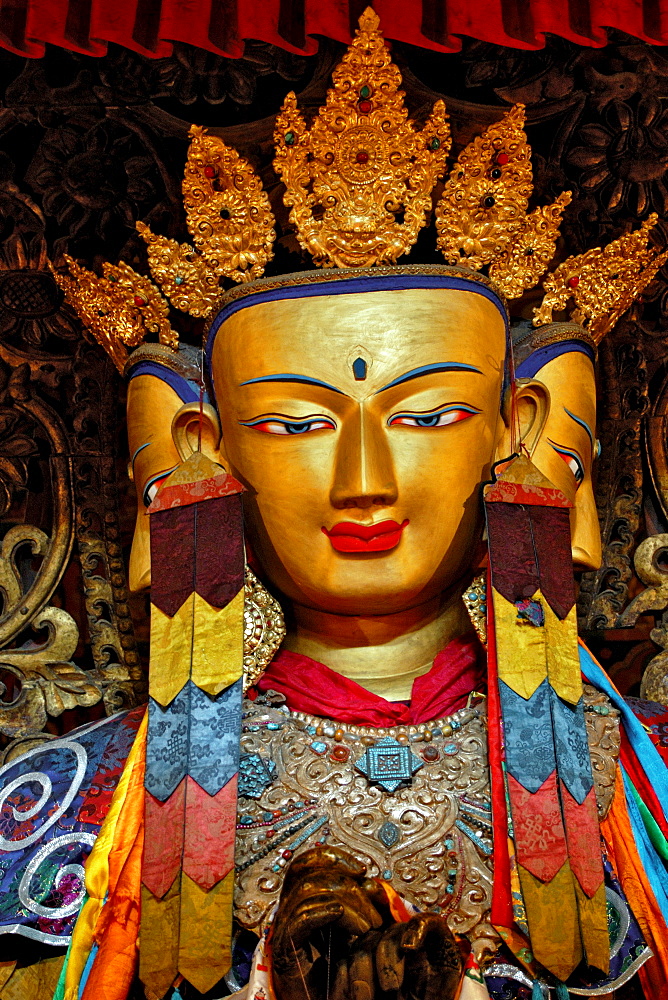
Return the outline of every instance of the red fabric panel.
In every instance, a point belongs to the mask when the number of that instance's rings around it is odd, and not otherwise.
[[[295,53],[311,54],[317,49],[317,35],[348,43],[355,24],[366,4],[365,0],[113,0],[18,0],[0,5],[0,46],[22,55],[42,56],[45,42],[92,55],[103,55],[110,41],[155,58],[170,55],[173,41],[184,42],[227,56],[241,57],[245,38],[269,42]],[[386,37],[437,51],[459,51],[462,35],[521,49],[542,49],[546,31],[583,45],[601,46],[607,43],[607,28],[619,29],[654,44],[668,44],[668,0],[477,0],[374,0]]]
[[[212,797],[191,778],[187,777],[185,820],[185,835],[183,859],[183,871],[198,885],[207,892],[234,868],[234,851],[236,828],[237,788],[236,775]]]
[[[181,868],[184,832],[184,811],[186,791],[186,781],[185,777],[164,804],[145,791],[145,828],[146,834],[142,864],[142,882],[160,900],[169,889]]]
[[[488,748],[492,804],[494,877],[490,920],[496,928],[512,928],[514,924],[511,887],[510,862],[508,847],[508,824],[503,763],[503,742],[501,728],[501,715],[499,698],[491,575],[487,572],[487,659],[488,681]]]
[[[156,495],[148,509],[149,515],[161,510],[196,504],[244,492],[244,487],[233,477],[226,473],[188,483],[180,483],[172,485],[163,485]]]
[[[354,725],[387,726],[401,724],[417,724],[451,714],[464,706],[472,690],[481,690],[485,679],[484,667],[479,663],[479,646],[475,639],[454,639],[435,659],[431,670],[413,682],[411,703],[391,702],[372,693],[328,667],[305,656],[282,650],[271,663],[258,683],[260,690],[274,689],[284,694],[291,709],[326,717],[335,721]]]
[[[566,825],[569,858],[572,870],[586,895],[591,899],[604,880],[603,868],[599,850],[592,850],[592,845],[597,844],[600,838],[597,806],[594,786],[580,804],[572,797],[562,781],[560,781],[561,798]]]
[[[550,882],[561,869],[568,856],[567,845],[558,793],[556,772],[552,772],[536,793],[529,792],[508,773],[507,780],[512,814],[515,843],[518,863],[542,882]]]

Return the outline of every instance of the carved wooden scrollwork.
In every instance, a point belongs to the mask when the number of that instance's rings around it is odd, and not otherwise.
[[[635,624],[640,615],[650,612],[662,613],[660,619],[650,633],[650,637],[663,651],[651,659],[644,672],[641,685],[641,696],[649,700],[668,705],[668,534],[657,534],[644,539],[637,548],[634,557],[635,568],[646,589],[636,596],[619,617],[617,624],[623,627],[629,627]]]
[[[12,526],[6,533],[0,548],[0,593],[2,600],[0,619],[0,676],[4,676],[0,697],[0,733],[13,738],[42,730],[49,717],[57,718],[67,709],[92,706],[103,699],[107,708],[114,711],[134,698],[126,667],[113,662],[97,648],[94,670],[85,670],[71,662],[79,641],[79,630],[72,616],[64,609],[48,605],[68,565],[74,537],[74,513],[69,440],[63,422],[45,402],[34,397],[25,364],[10,379],[9,395],[15,409],[43,433],[49,448],[50,495],[53,529],[50,536],[38,527],[25,524]],[[44,641],[33,640],[32,633],[47,630]],[[4,481],[10,500],[12,484]],[[108,636],[108,644],[112,645],[114,637]]]
[[[141,694],[142,677],[127,600],[117,512],[115,450],[118,397],[105,363],[82,337],[47,269],[43,237],[36,237],[39,253],[28,253],[23,238],[17,235],[0,247],[0,535],[0,732],[5,739],[29,739],[68,710],[88,708],[102,701],[108,714],[135,703]],[[68,602],[73,587],[83,589],[83,616],[73,617]],[[16,213],[20,221],[30,204],[25,198]],[[29,225],[42,227],[38,213],[32,212]],[[8,269],[3,266],[7,257],[20,266]],[[66,586],[63,579],[68,572],[74,581]]]
[[[11,588],[9,571],[0,575],[0,588],[10,587],[5,593],[5,601],[0,620],[0,648],[12,640],[44,606],[51,597],[63,573],[72,548],[73,534],[73,512],[67,436],[62,422],[45,402],[32,398],[28,381],[15,379],[9,390],[16,411],[32,419],[46,432],[52,449],[50,460],[54,531],[49,539],[41,532],[24,525],[27,538],[33,531],[34,553],[43,556],[43,562],[32,584],[22,597],[12,602],[8,597],[17,595]],[[6,556],[4,542],[2,559],[8,558],[16,578],[19,574],[13,561],[13,552]]]
[[[596,497],[603,544],[603,561],[600,570],[585,576],[582,583],[579,602],[580,623],[588,630],[612,629],[627,600],[628,586],[633,574],[632,558],[641,521],[643,494],[642,432],[644,415],[648,407],[647,366],[643,354],[632,342],[635,324],[625,321],[619,324],[616,337],[601,344],[599,356],[599,409],[597,431],[601,444],[601,456],[598,461]]]

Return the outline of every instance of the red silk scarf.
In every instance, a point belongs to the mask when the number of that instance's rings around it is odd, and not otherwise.
[[[451,714],[464,707],[471,692],[483,688],[485,681],[484,655],[476,638],[455,638],[436,656],[432,668],[413,682],[411,703],[391,702],[371,692],[323,664],[302,655],[282,650],[268,667],[257,686],[262,691],[273,689],[285,695],[289,709],[329,718],[337,722],[353,725],[385,726],[406,724],[413,725]]]

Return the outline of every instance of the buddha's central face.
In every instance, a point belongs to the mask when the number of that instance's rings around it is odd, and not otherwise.
[[[211,363],[222,428],[221,462],[246,486],[248,542],[270,582],[292,600],[320,610],[349,614],[386,614],[415,606],[448,589],[467,571],[481,528],[480,484],[488,479],[496,448],[505,430],[500,410],[505,338],[503,320],[493,303],[471,291],[420,289],[349,294],[256,304],[229,317],[218,334]]]

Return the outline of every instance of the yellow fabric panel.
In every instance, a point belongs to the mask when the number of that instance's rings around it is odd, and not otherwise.
[[[175,469],[173,473],[164,481],[163,486],[184,485],[198,482],[202,480],[214,478],[219,475],[225,475],[225,471],[219,464],[212,462],[201,450],[193,453]]]
[[[575,605],[563,620],[559,620],[546,601],[541,600],[544,609],[547,655],[547,668],[551,686],[562,699],[576,705],[583,693],[578,647],[577,624],[577,613]]]
[[[162,706],[168,705],[179,692],[190,677],[197,686],[213,697],[243,675],[243,623],[244,587],[223,609],[215,609],[197,593],[191,594],[171,619],[155,606],[151,605],[151,655],[149,681],[149,693]]]
[[[610,943],[607,919],[607,910],[605,888],[604,882],[591,899],[586,896],[575,878],[574,880],[583,942],[585,954],[588,965],[595,967],[605,974],[609,972],[610,948]]]
[[[147,991],[161,999],[171,987],[178,974],[179,932],[180,906],[181,902],[180,887],[182,873],[179,873],[165,896],[159,900],[144,886],[142,885],[139,976]]]
[[[240,678],[243,672],[244,588],[243,584],[240,591],[223,609],[215,610],[196,593],[195,598],[195,626],[194,631],[192,681],[200,688],[213,697]]]
[[[148,713],[145,713],[132,746],[103,824],[85,865],[85,880],[88,897],[78,916],[73,932],[66,972],[64,1000],[78,1000],[80,980],[93,944],[93,934],[109,885],[109,854],[113,845],[117,827],[127,796],[135,767],[144,767]]]
[[[29,966],[16,968],[0,990],[0,1000],[52,1000],[61,972],[65,956],[61,955],[41,960]]]
[[[178,970],[199,992],[206,993],[228,972],[232,962],[231,947],[232,929],[230,923],[234,885],[234,869],[207,893],[182,873],[181,915],[181,934],[179,948]]]
[[[518,864],[518,869],[528,922],[532,952],[536,960],[561,980],[566,980],[582,959],[583,953],[577,903],[574,886],[575,880],[567,860],[552,881],[544,884]]]
[[[503,680],[509,687],[526,699],[530,698],[547,676],[547,666],[545,646],[545,630],[528,624],[517,624],[517,608],[494,589],[493,591],[494,622],[496,637],[496,649],[499,679]],[[544,603],[538,590],[533,598]]]
[[[0,963],[0,992],[4,986],[8,981],[14,972],[17,963],[16,960],[7,960]],[[0,993],[0,998],[3,995]]]
[[[155,606],[151,605],[150,661],[149,673],[149,693],[161,706],[167,706],[180,691],[190,677],[195,593],[186,599],[172,619]]]

